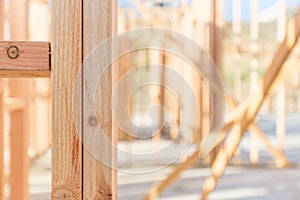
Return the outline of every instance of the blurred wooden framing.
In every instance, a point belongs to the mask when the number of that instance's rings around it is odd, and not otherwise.
[[[289,162],[284,154],[271,145],[271,144],[261,131],[257,127],[253,122],[262,104],[272,91],[273,91],[275,83],[282,77],[282,67],[296,43],[300,34],[300,9],[295,16],[290,22],[288,26],[285,38],[275,54],[273,60],[268,69],[258,89],[258,91],[251,95],[235,109],[239,114],[226,124],[225,124],[221,134],[225,134],[229,129],[231,131],[218,152],[212,164],[212,171],[213,175],[207,179],[203,185],[202,195],[201,199],[207,199],[208,195],[212,192],[216,185],[218,180],[222,175],[239,144],[245,131],[249,128],[251,130],[259,137],[263,140],[272,154],[275,156],[277,166],[282,167],[289,165]],[[168,175],[166,179],[159,183],[153,185],[145,198],[148,200],[157,198],[161,192],[177,179],[182,171],[191,166],[198,160],[199,154],[201,151],[199,148],[181,164],[175,168],[173,172]]]
[[[7,79],[1,80],[1,87],[0,132],[0,138],[1,142],[0,147],[0,200],[4,200],[4,190],[5,182],[4,165],[5,167],[4,156],[5,141],[4,134],[4,126],[7,126],[7,121],[4,117],[5,111],[10,117],[10,135],[9,139],[10,143],[11,161],[9,178],[10,188],[10,199],[14,199],[25,200],[29,199],[28,188],[29,158],[37,155],[48,149],[50,144],[50,122],[49,115],[50,111],[49,106],[50,95],[48,90],[37,93],[37,89],[48,85],[42,84],[48,81],[47,79],[40,80],[28,78],[50,77],[50,42],[21,42],[29,39],[28,16],[29,5],[27,0],[22,1],[12,0],[9,1],[7,20],[10,22],[10,38],[15,41],[2,41],[4,38],[4,1],[2,0],[0,2],[0,78],[25,78],[27,79]],[[45,27],[37,25],[33,31],[38,31],[42,34],[48,31]],[[35,83],[39,83],[38,88]],[[42,129],[37,128],[42,125]],[[48,24],[43,22],[44,26]],[[35,123],[38,118],[39,122]]]
[[[53,185],[52,199],[63,198],[81,199],[81,197],[92,198],[109,198],[116,199],[117,195],[115,181],[116,175],[113,170],[108,170],[103,167],[82,148],[78,140],[74,135],[74,129],[69,129],[73,124],[69,119],[56,113],[54,117],[53,131],[54,139],[54,156],[52,164],[53,168]],[[224,126],[223,132],[231,131],[216,156],[212,165],[212,176],[207,179],[203,186],[202,199],[206,199],[210,192],[212,192],[237,148],[244,133],[248,128],[254,131],[267,145],[278,160],[277,165],[283,167],[289,164],[284,155],[276,151],[253,122],[263,102],[272,91],[282,72],[282,66],[295,45],[300,34],[300,10],[288,25],[286,36],[274,57],[257,92],[249,97],[251,104],[243,102],[234,110],[242,108],[238,116]],[[0,139],[3,139],[3,110],[7,105],[12,118],[12,136],[11,140],[12,156],[12,162],[17,163],[12,169],[11,181],[12,185],[12,191],[18,191],[13,193],[11,197],[15,199],[27,199],[27,179],[22,179],[21,184],[18,178],[25,177],[28,169],[27,148],[28,127],[25,128],[28,123],[28,96],[20,88],[26,89],[21,81],[12,82],[10,86],[14,87],[10,95],[19,97],[23,100],[12,103],[5,103],[3,94],[1,92],[0,125]],[[53,89],[64,89],[60,92],[66,92],[61,97],[55,96],[59,90],[55,90],[53,100],[59,100],[53,103],[56,112],[68,109],[65,105],[59,105],[63,99],[70,101],[67,95],[73,93],[67,88],[60,88],[60,83],[70,83],[71,77],[63,77],[66,69],[57,67],[61,64],[66,65],[72,63],[70,75],[76,74],[77,68],[82,59],[80,55],[86,55],[92,48],[92,44],[87,43],[89,39],[103,40],[102,36],[94,36],[88,28],[82,33],[64,32],[65,27],[59,24],[54,23],[54,32],[56,36],[55,44],[63,48],[61,52],[55,51],[57,58],[54,58],[54,84]],[[73,24],[71,28],[79,30],[86,25],[92,25],[98,22],[86,22],[89,24],[82,24],[82,18],[90,16],[100,18],[101,11],[110,19],[114,19],[112,14],[117,2],[106,1],[101,3],[107,4],[111,11],[101,10],[90,14],[85,9],[81,17],[82,3],[72,4],[65,2],[55,1],[53,14],[68,24]],[[150,191],[146,199],[154,199],[170,184],[177,178],[182,171],[197,162],[200,151],[200,147],[180,165],[161,183]],[[21,64],[17,77],[41,76],[48,77],[50,70],[44,62],[41,68],[28,69],[27,63],[23,69]],[[11,4],[19,13],[24,14],[24,18],[27,22],[27,14],[15,0],[11,0]],[[114,22],[105,26],[105,36],[110,36],[114,31]],[[23,37],[17,26],[12,26],[12,37]],[[71,39],[73,44],[65,45],[60,42],[57,35],[61,35],[65,39]],[[3,170],[0,166],[1,185],[0,190],[0,200],[3,196]],[[218,41],[215,24],[212,34],[213,42]],[[1,142],[0,157],[0,163],[3,167],[3,146]],[[48,49],[40,57],[49,56],[49,43],[42,48]],[[216,44],[211,47],[213,56],[220,56],[216,51]],[[70,55],[68,50],[73,45],[73,50],[79,50]],[[90,7],[92,2],[85,2],[86,8]],[[21,133],[22,138],[16,140],[16,135]],[[92,175],[88,175],[91,171],[89,165],[93,166]],[[39,75],[40,70],[44,70],[45,74]],[[15,20],[11,11],[11,22]],[[0,38],[3,37],[3,28],[1,29]],[[81,40],[87,42],[81,47]],[[63,55],[68,55],[67,60],[63,59]],[[0,2],[0,11],[4,8]],[[112,141],[116,139],[112,132]],[[202,108],[208,105],[202,103]],[[201,93],[201,100],[205,94]],[[72,153],[65,156],[65,152]],[[13,186],[19,184],[17,189]],[[68,134],[73,134],[71,139]],[[15,62],[8,66],[14,66]],[[2,70],[8,70],[5,66]],[[110,87],[112,82],[107,83]],[[25,5],[26,10],[29,5]],[[21,123],[25,127],[19,126]],[[104,180],[109,180],[107,184]],[[76,16],[72,15],[75,11]],[[55,126],[60,124],[64,126]],[[6,76],[10,74],[2,74]]]

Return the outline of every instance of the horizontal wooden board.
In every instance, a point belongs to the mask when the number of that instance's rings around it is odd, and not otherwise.
[[[0,77],[9,77],[7,78],[14,77],[18,78],[35,77],[50,77],[50,42],[22,42],[0,41]],[[11,54],[7,53],[12,46],[14,52]],[[10,58],[9,55],[15,56],[14,58]],[[15,51],[16,47],[18,50],[17,54]]]

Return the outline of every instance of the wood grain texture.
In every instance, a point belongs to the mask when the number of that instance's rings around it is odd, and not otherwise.
[[[0,77],[16,77],[20,78],[29,77],[50,77],[50,42],[12,42],[6,41],[4,42],[0,42]],[[14,46],[17,47],[19,51],[18,55],[16,59],[11,59],[8,54],[9,48]]]
[[[83,3],[83,54],[85,58],[101,41],[102,41],[110,37],[117,32],[116,22],[117,18],[117,0],[85,0]],[[96,159],[88,150],[84,149],[83,176],[83,183],[84,187],[83,192],[83,200],[104,200],[117,199],[117,178],[116,171],[110,167],[106,166]],[[111,98],[112,86],[114,81],[113,77],[115,72],[112,70],[108,70],[104,76],[101,83],[98,88],[97,96],[99,97],[98,105],[96,105],[97,112],[101,119],[98,123],[101,124],[101,127],[105,132],[113,144],[117,144],[117,134],[114,134],[112,121],[111,104]],[[100,147],[101,154],[101,159],[108,160],[112,163],[116,163],[116,156],[110,144]],[[108,49],[103,57],[103,61],[108,61],[112,54],[111,50]],[[93,148],[99,147],[97,140],[89,143]],[[84,127],[84,131],[86,131],[86,127]],[[84,140],[88,140],[85,136]],[[98,82],[95,79],[95,84]]]
[[[73,91],[78,72],[81,66],[82,60],[81,40],[82,36],[82,5],[81,1],[65,0],[67,1],[54,0],[52,3],[52,33],[53,39],[52,69],[51,73],[52,81],[52,169],[52,191],[51,198],[54,200],[60,200],[64,199],[71,200],[82,200],[82,144],[76,135],[76,131],[82,132],[76,129],[73,119],[72,104]]]

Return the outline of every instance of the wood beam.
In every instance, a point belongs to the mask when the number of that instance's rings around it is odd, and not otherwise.
[[[165,179],[161,182],[153,185],[150,189],[147,194],[144,198],[144,200],[153,200],[157,198],[164,190],[178,178],[183,171],[195,163],[199,158],[200,149],[198,149],[181,164],[172,171],[172,173],[168,175],[166,179]]]
[[[4,156],[5,145],[4,138],[4,94],[3,85],[3,81],[0,81],[0,119],[0,200],[4,200],[5,198],[4,192],[5,182],[5,174],[4,165],[5,167]]]
[[[24,115],[23,108],[19,107],[18,108],[10,112],[11,118],[11,136],[10,140],[11,148],[11,165],[10,182],[11,188],[10,199],[27,200],[29,199],[28,188],[28,173],[29,169],[28,148],[28,138],[27,131],[24,131]]]
[[[0,78],[12,78],[12,77],[16,78],[39,77],[50,77],[50,42],[20,42],[0,41]]]
[[[4,144],[5,146],[4,137],[4,110],[3,106],[4,106],[3,102],[4,98],[3,81],[1,81],[0,84],[1,84],[0,87],[0,200],[4,200],[5,196],[4,198],[5,177],[4,168]],[[4,0],[0,0],[0,41],[4,39],[4,19],[5,15],[4,10]]]
[[[283,164],[281,163],[289,163],[288,159],[284,154],[283,152],[275,148],[274,146],[265,135],[254,121],[250,123],[248,129],[259,138],[263,142],[270,153],[274,158],[276,162],[276,163],[279,167]],[[236,101],[228,97],[226,97],[226,100],[229,105],[234,108],[238,105]]]
[[[11,0],[7,3],[9,3],[9,14],[8,19],[11,26],[10,27],[10,38],[13,40],[22,40],[27,39],[28,33],[28,7],[29,0],[21,0],[23,1],[15,0]]]
[[[76,131],[82,132],[76,129],[73,119],[72,104],[73,91],[77,74],[80,69],[82,62],[82,2],[69,0],[62,1],[58,0],[52,1],[52,34],[53,54],[51,63],[52,93],[52,160],[51,164],[52,176],[52,189],[51,200],[61,200],[65,199],[82,200],[82,144],[76,135]]]
[[[4,4],[4,0],[0,0],[0,40],[3,40],[4,38],[4,25],[5,19]]]
[[[112,89],[114,84],[117,71],[112,69],[107,71],[103,76],[102,81],[95,95],[100,98],[96,106],[95,104],[97,115],[99,116],[98,124],[101,124],[102,129],[111,142],[111,144],[100,145],[100,141],[96,139],[92,140],[88,137],[87,125],[83,126],[85,144],[89,145],[93,148],[99,149],[98,151],[104,152],[96,160],[96,156],[89,152],[89,148],[84,148],[83,157],[83,199],[107,199],[117,200],[117,173],[113,166],[107,166],[107,164],[111,164],[115,165],[116,161],[116,152],[113,148],[117,145],[117,133],[113,123],[112,123],[111,100]],[[110,38],[117,33],[117,0],[85,0],[83,3],[83,55],[85,59],[91,52],[95,48],[104,40]],[[111,49],[107,49],[106,53],[102,55],[102,62],[110,61],[109,59],[112,57],[113,53]],[[99,65],[95,59],[90,59],[91,65]],[[88,96],[84,96],[84,100],[85,102],[89,101]],[[84,118],[91,113],[83,112]],[[110,162],[108,163],[101,163],[105,160]],[[94,79],[94,82],[96,85],[98,80]],[[91,77],[86,78],[91,79]]]
[[[258,87],[258,61],[257,57],[258,51],[258,45],[259,27],[259,23],[258,19],[259,15],[259,1],[257,0],[252,0],[250,4],[251,17],[250,24],[250,33],[251,43],[250,45],[251,57],[250,68],[251,66],[250,79],[250,92],[252,93],[256,92],[256,91]],[[250,137],[250,153],[249,158],[250,156],[250,162],[253,164],[257,164],[259,160],[258,146],[258,142],[257,138],[255,134],[251,134]]]
[[[258,105],[261,105],[264,100],[269,93],[272,92],[274,86],[273,84],[280,78],[280,73],[278,73],[290,53],[295,45],[297,41],[300,34],[300,9],[294,18],[290,21],[286,35],[285,40],[281,44],[275,55],[273,60],[265,76],[264,80],[261,85],[262,92],[260,91],[250,96],[244,101],[234,109],[227,119],[221,133],[221,137],[224,138],[224,134],[233,126],[234,126],[235,131],[242,131],[241,126],[242,127],[240,123],[241,119],[245,120],[243,116],[248,114],[254,118],[257,113],[259,109]],[[200,152],[201,146],[190,156],[185,161],[175,168],[173,172],[169,174],[167,178],[161,182],[153,186],[148,192],[145,199],[153,199],[156,197],[165,189],[179,177],[180,173],[186,169],[191,166],[198,160],[198,156]],[[217,180],[216,177],[211,177],[206,180],[206,184],[209,185],[213,184],[214,187],[204,187],[206,195],[201,198],[205,200],[207,196],[214,188]],[[216,158],[214,162],[224,162],[222,155],[220,158]],[[217,154],[224,154],[223,148]],[[249,118],[247,119],[248,125],[250,124]],[[252,107],[254,102],[256,102],[255,106],[256,107]],[[237,138],[238,133],[232,138]],[[233,156],[229,154],[230,158]],[[222,139],[218,140],[222,142]],[[239,143],[237,143],[236,146],[237,147]],[[286,163],[280,163],[284,165]],[[218,179],[221,175],[217,177]]]
[[[279,87],[277,91],[276,100],[276,133],[279,145],[281,151],[284,152],[285,143],[286,129],[286,91],[285,82],[279,86]],[[285,0],[279,0],[278,3],[279,5],[277,17],[277,40],[279,44],[284,38],[284,31],[286,28],[286,4]]]

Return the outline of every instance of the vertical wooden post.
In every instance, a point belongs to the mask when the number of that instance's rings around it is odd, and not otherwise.
[[[21,0],[23,1],[15,0],[10,0],[9,2],[9,6],[10,12],[9,10],[10,15],[9,16],[9,20],[11,27],[10,26],[11,31],[10,32],[12,41],[13,40],[26,40],[28,35],[28,0]]]
[[[251,46],[250,46],[253,58],[252,59],[250,64],[252,69],[251,68],[250,81],[250,89],[252,93],[256,92],[256,91],[258,87],[258,71],[257,73],[258,67],[258,63],[257,59],[258,49],[258,20],[259,4],[259,0],[252,0],[251,3],[251,21],[250,28]],[[258,144],[257,137],[255,134],[251,134],[250,139],[251,137],[250,157],[250,162],[254,164],[258,162],[259,157],[258,152]]]
[[[286,92],[285,85],[285,81],[283,81],[282,85],[280,85],[277,91],[277,96],[276,105],[277,103],[276,110],[277,115],[276,122],[276,133],[279,144],[279,149],[284,152],[284,148],[286,129],[286,122],[285,124],[286,116],[286,104],[285,100],[286,96],[285,97]],[[286,27],[286,11],[285,0],[279,0],[279,6],[277,22],[277,39],[278,43],[282,42],[283,38],[284,39]]]
[[[28,144],[30,129],[31,131],[29,122],[32,122],[30,114],[32,110],[31,104],[29,99],[32,94],[32,88],[31,86],[32,80],[13,79],[9,79],[9,96],[14,97],[21,98],[24,104],[23,110],[14,110],[10,112],[11,118],[11,162],[10,169],[11,167],[10,179],[11,195],[11,199],[22,199],[26,200],[29,198],[28,193],[28,175],[29,171],[28,162]],[[28,40],[28,0],[21,1],[15,0],[9,0],[9,11],[10,33],[10,38],[13,40]]]
[[[4,200],[5,195],[4,194],[5,181],[4,164],[5,164],[4,159],[4,148],[5,150],[4,144],[5,146],[4,137],[4,98],[3,83],[1,80],[0,85],[0,107],[0,200]]]
[[[24,124],[24,115],[23,108],[21,107],[10,112],[11,118],[11,141],[10,139],[11,145],[11,173],[10,178],[11,190],[10,199],[13,200],[17,199],[20,200],[29,200],[28,191],[28,172],[29,168],[28,151],[28,136],[27,132],[23,130]]]
[[[222,63],[222,35],[223,15],[223,0],[212,0],[211,3],[211,20],[210,39],[210,45],[209,50],[210,54],[217,66],[221,69]]]
[[[33,131],[30,136],[31,141],[29,143],[29,147],[32,151],[33,155],[38,155],[46,151],[50,146],[50,79],[46,78],[35,78],[33,81],[32,87],[34,95],[31,97],[31,101],[34,105],[34,110],[32,115],[34,123],[32,127]],[[29,40],[50,41],[50,24],[48,23],[50,15],[50,10],[49,6],[43,2],[37,1],[32,1],[30,7],[31,13],[29,17]]]
[[[241,28],[241,0],[234,0],[233,3],[233,18],[232,27],[234,36],[235,50],[233,57],[234,57],[234,64],[233,71],[234,77],[233,94],[235,99],[239,102],[240,102],[242,97],[241,92],[241,65],[240,44],[241,40],[240,36]],[[236,164],[240,164],[240,149],[238,148],[235,153],[234,158],[234,163]]]
[[[154,104],[163,105],[164,92],[162,87],[158,86],[155,86],[151,87],[149,96],[150,98],[151,104]],[[163,65],[163,55],[162,51],[150,49],[152,50],[148,50],[150,59],[148,64],[151,65]],[[159,74],[157,71],[150,67],[149,69],[150,73],[150,80],[158,82],[162,84],[162,82],[164,78],[163,70],[159,71]],[[159,151],[160,147],[161,134],[161,130],[157,132],[153,133],[152,141],[155,151]],[[155,116],[156,116],[153,122],[157,127],[161,127],[163,125],[162,123],[164,119],[163,116],[163,112],[159,111],[161,112],[155,112]],[[159,164],[160,160],[160,156],[156,156],[155,159],[156,164]]]
[[[209,46],[209,51],[210,55],[218,68],[219,68],[220,72],[222,71],[222,37],[223,15],[223,0],[212,0],[211,3],[211,20],[210,25]],[[210,106],[209,110],[209,114],[212,108],[218,110],[222,109],[218,103],[214,94],[206,94],[206,99],[212,98],[212,100],[209,105]],[[206,157],[210,158],[209,163],[213,160],[216,154],[217,149],[216,148]],[[210,130],[214,130],[214,126],[219,123],[215,119],[211,119],[209,124],[212,129]]]
[[[234,96],[237,101],[241,101],[241,70],[240,61],[241,57],[239,49],[240,49],[240,43],[241,37],[240,39],[241,25],[241,0],[234,0],[233,3],[233,17],[232,28],[234,36],[235,49],[234,58],[234,67],[233,71],[234,75]]]
[[[72,114],[72,101],[74,85],[82,63],[82,1],[77,1],[67,0],[63,1],[59,0],[54,0],[52,3],[52,64],[51,72],[52,82],[52,165],[52,200],[58,200],[69,199],[82,200],[82,143],[76,136],[76,131],[82,130],[76,130]]]
[[[4,24],[5,20],[4,17],[5,19],[4,4],[4,0],[0,0],[0,40],[3,40],[4,38]]]
[[[1,82],[0,93],[0,200],[4,200],[4,187],[5,183],[4,164],[4,121],[4,110],[3,106],[4,106],[3,102],[4,94],[3,88]],[[4,15],[5,17],[4,10],[4,0],[0,0],[0,40],[3,40],[4,38]]]
[[[86,57],[102,41],[117,33],[117,0],[83,0],[83,56]],[[107,166],[99,161],[84,148],[83,173],[83,199],[110,199],[117,200],[117,171],[111,167]],[[117,145],[117,134],[115,134],[115,128],[113,123],[112,125],[111,100],[111,92],[115,81],[114,78],[116,74],[117,70],[109,70],[107,74],[105,74],[102,83],[98,88],[99,93],[105,101],[100,101],[100,105],[96,105],[96,107],[101,109],[96,111],[101,115],[101,128],[108,134],[107,136],[110,140],[112,144]],[[112,145],[108,145],[100,151],[106,152],[103,159],[111,161],[111,163],[116,163],[116,152],[114,152]],[[108,49],[106,54],[103,56],[104,60],[109,60],[113,52]],[[92,141],[90,145],[96,147],[100,145],[96,141]]]

